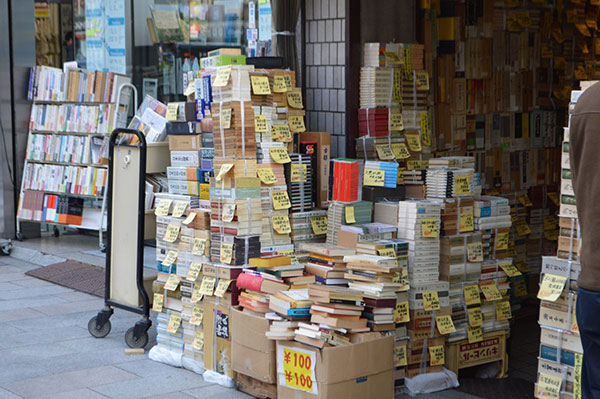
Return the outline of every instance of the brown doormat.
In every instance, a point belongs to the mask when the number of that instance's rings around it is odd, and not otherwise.
[[[27,275],[90,294],[104,298],[105,276],[105,269],[103,268],[71,260],[50,265],[29,271],[25,273]]]

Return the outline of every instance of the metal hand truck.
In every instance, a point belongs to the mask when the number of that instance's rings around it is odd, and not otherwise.
[[[125,333],[125,343],[132,348],[143,348],[148,342],[148,330],[152,323],[149,317],[150,308],[148,295],[143,284],[143,267],[145,200],[146,142],[144,135],[139,130],[118,128],[111,134],[109,144],[109,178],[107,184],[107,221],[106,256],[105,307],[88,322],[88,330],[93,337],[104,338],[110,333],[111,327],[110,318],[116,308],[140,314],[144,317]],[[140,142],[135,145],[115,143],[122,135],[135,135]],[[135,282],[137,289],[132,289]]]

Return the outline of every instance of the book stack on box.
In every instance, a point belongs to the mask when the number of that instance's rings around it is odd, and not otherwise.
[[[305,266],[306,272],[314,275],[317,283],[325,285],[338,285],[347,286],[348,281],[344,277],[346,267],[346,263],[343,256],[354,255],[356,251],[353,249],[335,246],[325,243],[302,243],[299,248],[309,254]]]
[[[363,174],[363,161],[355,159],[337,158],[339,159],[333,159],[333,179],[332,200],[335,201],[349,202],[360,201],[362,198]]]
[[[291,234],[291,239],[294,246],[294,250],[298,261],[302,262],[306,261],[308,257],[308,253],[302,249],[300,244],[305,243],[324,243],[326,239],[327,217],[327,210],[315,210],[304,212],[297,212],[290,214]]]
[[[327,230],[327,243],[337,245],[338,241],[338,236],[340,229],[343,225],[358,225],[372,222],[372,212],[373,202],[361,201],[351,203],[347,203],[338,201],[334,201],[330,203],[327,216],[328,223]]]
[[[293,340],[295,337],[295,330],[298,326],[300,322],[307,322],[310,318],[310,307],[313,302],[309,297],[308,288],[285,291],[280,291],[269,296],[269,306],[272,313],[267,314],[267,317],[273,320],[270,329],[266,334],[267,338],[272,340],[285,341]]]
[[[252,268],[244,268],[243,272],[237,279],[236,284],[238,288],[243,290],[239,296],[239,302],[240,306],[259,313],[267,313],[271,311],[269,308],[269,295],[276,294],[282,290],[287,290],[290,286],[283,281],[283,276],[292,275],[302,274],[302,267],[297,265],[290,265],[291,258],[285,256],[272,256],[274,257],[256,258],[251,258],[248,263]]]

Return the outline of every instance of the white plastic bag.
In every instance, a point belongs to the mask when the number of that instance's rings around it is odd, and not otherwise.
[[[203,375],[204,380],[211,383],[215,383],[224,387],[229,388],[234,388],[234,380],[226,375],[223,375],[211,370],[206,370]]]
[[[183,354],[179,353],[160,347],[157,345],[150,349],[148,356],[151,360],[167,364],[173,366],[178,367],[182,367],[182,362]]]
[[[431,393],[451,388],[455,388],[459,386],[456,374],[444,368],[442,372],[423,374],[410,378],[405,378],[405,389],[410,396],[415,396],[418,394]]]
[[[203,374],[205,371],[203,362],[185,357],[184,356],[182,360],[183,368],[192,371],[198,374]]]

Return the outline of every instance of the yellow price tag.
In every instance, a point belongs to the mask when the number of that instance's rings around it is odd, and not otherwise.
[[[173,250],[169,250],[165,258],[161,263],[165,266],[171,266],[176,260],[178,255],[177,251]]]
[[[180,227],[175,225],[169,224],[167,227],[163,240],[167,242],[172,243],[176,241],[179,235]]]
[[[508,232],[504,232],[502,233],[498,233],[495,238],[495,247],[496,251],[508,250],[509,233]]]
[[[220,279],[217,285],[217,287],[214,293],[215,296],[219,297],[223,297],[229,286],[231,282],[231,280],[225,279]]]
[[[460,232],[462,233],[466,232],[470,232],[474,230],[474,222],[473,213],[471,212],[460,213]]]
[[[440,334],[445,335],[456,332],[456,330],[451,317],[450,315],[445,315],[441,316],[437,316],[436,319],[436,324],[437,328],[440,333]]]
[[[195,305],[192,311],[192,315],[190,319],[190,324],[197,326],[201,324],[203,319],[204,313],[203,307],[200,305]]]
[[[364,179],[363,184],[366,186],[372,186],[383,187],[385,183],[385,173],[383,170],[375,169],[371,169],[365,168],[363,176]]]
[[[467,326],[468,339],[468,343],[470,344],[479,342],[483,340],[483,332],[481,327],[475,327]]]
[[[518,195],[517,198],[522,205],[526,207],[530,207],[533,206],[533,205],[529,197],[526,193],[525,193]]]
[[[196,350],[200,351],[203,349],[204,341],[204,332],[201,330],[197,330],[195,333],[193,342],[192,343],[192,347]]]
[[[398,301],[395,306],[393,314],[394,316],[394,323],[405,323],[410,321],[409,305],[409,301]]]
[[[396,159],[406,159],[410,157],[411,156],[409,151],[405,143],[392,143],[391,145],[391,149]]]
[[[548,273],[545,273],[538,293],[537,298],[541,300],[545,300],[555,302],[559,297],[563,291],[567,280],[567,276],[561,276]]]
[[[422,151],[421,141],[418,135],[419,134],[407,134],[409,133],[405,134],[406,141],[408,144],[409,149],[414,152],[418,152]]]
[[[291,228],[289,219],[287,215],[273,215],[272,218],[272,225],[274,230],[279,234],[287,234],[291,233]]]
[[[511,263],[505,263],[503,264],[499,264],[499,267],[506,273],[508,277],[514,277],[522,275],[522,273]]]
[[[272,124],[272,131],[271,135],[273,140],[281,142],[292,142],[292,136],[290,130],[289,124]],[[284,162],[277,162],[280,163],[286,163]],[[273,149],[271,147],[270,151]],[[286,153],[287,156],[287,150]]]
[[[516,229],[519,236],[525,236],[530,234],[531,230],[529,226],[526,222],[522,221],[520,221],[514,224],[514,225]]]
[[[286,82],[284,76],[279,75],[275,75],[274,78],[274,82],[273,89],[274,93],[284,93],[287,91],[287,87]]]
[[[403,122],[403,118],[401,113],[391,113],[390,116],[390,131],[400,131],[404,130]]]
[[[570,331],[574,332],[578,334],[579,334],[579,328],[577,323],[576,312],[576,301],[574,301],[573,304],[573,306],[571,318],[571,322]]]
[[[231,222],[233,219],[235,214],[236,204],[234,203],[225,203],[227,204],[223,204],[223,212],[221,216],[221,220],[227,222]]]
[[[445,365],[445,350],[443,345],[438,345],[440,346],[433,346],[429,347],[430,363],[431,366]]]
[[[468,322],[469,326],[474,327],[481,327],[483,324],[483,316],[480,307],[474,307],[472,308],[468,308],[467,310],[468,318]]]
[[[379,159],[384,160],[391,160],[395,159],[395,158],[394,154],[389,145],[385,144],[378,144],[375,146]]]
[[[496,302],[496,319],[499,320],[508,320],[512,318],[512,315],[510,303],[507,301],[498,301],[500,302]]]
[[[536,391],[535,397],[539,398],[558,399],[560,398],[561,387],[562,383],[562,376],[555,376],[544,373],[539,373],[538,376]]]
[[[171,199],[160,199],[158,203],[155,210],[155,215],[160,216],[167,216],[169,212],[169,211],[172,201]]]
[[[345,208],[345,216],[346,224],[349,224],[356,223],[354,208],[353,206],[348,206],[348,204]]]
[[[202,269],[202,263],[192,262],[189,267],[187,276],[187,280],[194,281],[196,281],[200,272]]]
[[[560,204],[558,194],[557,192],[549,192],[547,195],[556,206],[559,206]]]
[[[280,356],[278,355],[277,363],[283,365],[284,378],[281,380],[284,386],[304,391],[310,393],[315,393],[317,383],[314,376],[314,370],[316,362],[316,355],[314,351],[306,350],[299,350],[293,349],[283,346]]]
[[[308,172],[308,165],[306,164],[299,165],[297,164],[293,164],[292,163],[291,168],[290,180],[294,183],[307,182]],[[302,166],[302,168],[299,167]]]
[[[257,168],[257,174],[262,183],[267,184],[265,185],[270,185],[276,182],[277,182],[277,180],[274,174],[272,169],[270,167],[266,168]]]
[[[181,323],[181,315],[177,314],[171,314],[169,318],[168,326],[166,331],[173,334],[176,333]]]
[[[175,121],[178,119],[178,115],[179,103],[175,102],[171,102],[167,104],[167,110],[165,118],[168,121]]]
[[[454,187],[454,193],[458,195],[472,194],[471,193],[471,189],[470,185],[469,178],[468,176],[455,176],[453,181]]]
[[[573,371],[573,399],[582,399],[581,386],[582,362],[583,355],[579,353],[575,352],[575,359]]]
[[[295,90],[293,91],[288,91],[287,94],[287,101],[289,106],[293,108],[299,109],[303,109],[302,94],[300,90]]]
[[[390,257],[396,258],[397,257],[396,252],[394,248],[381,248],[383,249],[378,249],[377,253],[378,251],[379,256]]]
[[[188,206],[188,202],[186,201],[176,201],[172,215],[174,217],[181,217],[184,213],[186,210]]]
[[[182,223],[183,225],[187,226],[195,219],[196,215],[196,213],[191,211]]]
[[[328,221],[327,216],[323,215],[324,216],[314,216],[310,217],[310,221],[313,232],[316,235],[323,235],[327,233],[327,227]]]
[[[286,149],[281,147],[277,147],[273,148],[270,148],[269,151],[271,157],[276,163],[283,164],[291,162],[291,160]]]
[[[227,85],[230,77],[231,72],[231,68],[232,67],[229,66],[225,67],[220,67],[216,75],[215,79],[212,84],[213,87],[223,87]]]
[[[474,285],[465,285],[463,288],[465,303],[468,306],[475,304],[480,304],[480,299],[479,288],[477,284],[472,284]]]
[[[226,163],[222,165],[221,166],[219,172],[216,177],[216,180],[219,181],[234,167],[234,164],[232,163]]]
[[[231,125],[232,111],[229,107],[229,109],[223,109],[221,110],[220,119],[219,118],[222,129],[230,129]]]
[[[230,264],[232,260],[233,252],[233,244],[231,243],[226,243],[222,242],[220,248],[220,262],[223,263]]]
[[[400,346],[395,346],[394,351],[394,365],[395,367],[399,367],[406,366],[407,362],[406,345],[398,345]]]
[[[270,194],[272,194],[272,201],[274,210],[282,210],[291,208],[291,204],[287,191],[279,190],[281,191],[274,191]]]
[[[201,288],[201,284],[198,282],[199,283],[195,283],[194,286],[192,293],[191,302],[196,303],[201,300],[203,296],[200,292]]]
[[[483,252],[482,243],[480,242],[476,242],[474,243],[468,243],[467,246],[467,253],[468,261],[471,262],[482,262],[483,260]]]
[[[203,295],[209,296],[213,295],[213,290],[215,285],[216,279],[215,277],[205,276],[204,276],[202,280],[200,285],[200,289],[199,293]]]
[[[279,250],[277,253],[277,255],[284,256],[288,256],[290,257],[292,262],[294,263],[298,263],[298,260],[294,251],[295,250]]]
[[[285,84],[288,92],[289,91],[293,89],[293,85],[292,80],[290,75],[286,74],[284,76]]]
[[[440,306],[438,294],[436,291],[430,291],[428,292],[423,292],[422,296],[424,305],[424,310],[429,311],[436,310],[440,310]]]
[[[175,291],[177,288],[179,284],[181,279],[178,275],[174,274],[170,274],[165,284],[164,288],[169,291]]]
[[[495,284],[487,284],[485,285],[481,285],[480,288],[486,299],[486,300],[491,301],[497,301],[502,299],[502,296]]]
[[[163,308],[164,300],[164,296],[161,294],[154,293],[153,298],[153,305],[152,309],[155,311],[160,312],[162,312]]]
[[[267,119],[265,115],[255,115],[254,119],[255,123],[255,133],[267,133],[268,131],[268,124]]]
[[[307,130],[306,129],[303,116],[291,115],[288,118],[289,130],[292,132],[304,132]]]
[[[206,244],[206,239],[196,238],[195,237],[193,241],[192,254],[195,255],[203,255],[205,254]]]
[[[429,122],[428,113],[424,112],[420,114],[420,125],[421,135],[423,142],[423,144],[427,145],[431,145],[430,137],[429,132]]]
[[[425,71],[419,71],[415,72],[415,77],[416,89],[420,91],[424,91],[429,90],[429,77],[427,72]]]
[[[387,63],[389,63],[398,65],[402,62],[401,61],[398,54],[394,52],[388,51],[386,51],[385,54],[385,59]]]
[[[254,95],[270,95],[271,93],[269,78],[266,76],[251,76],[251,82],[252,90]]]
[[[437,219],[429,218],[431,219],[422,219],[421,221],[422,237],[427,238],[437,238],[438,236],[438,232]]]

